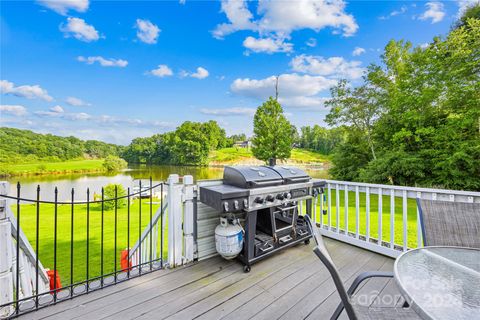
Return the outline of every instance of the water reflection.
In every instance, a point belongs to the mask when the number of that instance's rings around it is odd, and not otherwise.
[[[75,200],[85,200],[88,187],[92,196],[95,193],[100,193],[102,187],[110,183],[116,183],[131,188],[142,180],[142,184],[147,184],[147,181],[151,176],[154,184],[162,181],[166,181],[169,175],[175,173],[181,176],[188,175],[192,175],[195,180],[210,179],[217,179],[222,177],[223,173],[223,167],[168,166],[132,165],[125,171],[119,174],[92,173],[86,174],[42,175],[13,177],[6,180],[10,182],[10,195],[16,195],[16,183],[21,182],[21,197],[35,199],[37,185],[41,185],[41,200],[53,200],[54,188],[58,187],[59,193],[58,197],[59,201],[70,201],[71,197],[71,189],[75,187]],[[308,167],[304,170],[314,178],[327,178],[327,174],[326,170],[320,167]]]

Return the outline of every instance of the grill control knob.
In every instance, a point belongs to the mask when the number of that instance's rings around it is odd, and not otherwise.
[[[261,197],[257,197],[254,201],[255,203],[262,204],[264,203],[264,199]]]
[[[285,193],[284,194],[284,198],[287,199],[291,199],[291,193],[287,192]]]
[[[248,207],[248,200],[247,199],[243,199],[243,206],[246,210]]]
[[[279,200],[283,200],[284,199],[284,195],[281,193],[279,194],[277,194],[276,198]]]
[[[266,201],[273,202],[275,199],[273,195],[269,195],[266,197]]]
[[[225,201],[223,204],[224,211],[227,212],[229,211],[229,203]]]
[[[239,202],[236,200],[234,200],[233,205],[234,209],[237,210],[239,209]]]

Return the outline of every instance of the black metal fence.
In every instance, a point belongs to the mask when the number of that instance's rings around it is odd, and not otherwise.
[[[90,189],[86,190],[86,200],[76,201],[75,188],[71,189],[69,201],[58,201],[59,189],[55,188],[53,201],[41,201],[41,186],[37,186],[35,199],[21,198],[22,187],[18,182],[15,195],[0,195],[0,198],[9,199],[6,209],[10,214],[12,225],[12,249],[17,261],[12,264],[13,300],[0,306],[3,316],[12,317],[32,311],[130,279],[165,267],[167,231],[164,226],[164,215],[166,208],[164,204],[164,181],[154,185],[151,177],[148,186],[143,186],[140,180],[138,187],[123,189],[117,185],[102,188],[100,194],[91,194]],[[22,288],[22,269],[29,266],[21,266],[21,255],[27,256],[26,261],[34,272],[27,280],[30,290]],[[45,283],[45,271],[48,267],[48,287],[42,290],[42,283]],[[156,227],[157,232],[154,239],[151,232]],[[130,249],[135,242],[135,253]],[[153,221],[154,210],[158,219]]]

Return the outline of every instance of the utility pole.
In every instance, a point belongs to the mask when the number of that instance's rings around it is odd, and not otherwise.
[[[276,76],[275,87],[275,100],[279,101],[278,100],[278,87],[279,79],[279,75]]]

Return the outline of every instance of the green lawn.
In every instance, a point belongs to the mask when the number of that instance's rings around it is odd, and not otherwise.
[[[104,274],[113,272],[115,260],[117,261],[117,269],[120,269],[120,257],[121,251],[127,248],[127,225],[128,217],[127,208],[119,208],[117,214],[117,252],[114,251],[114,237],[115,215],[114,210],[104,212],[104,239],[103,243],[104,253]],[[59,205],[57,223],[57,268],[63,285],[69,284],[71,280],[70,275],[71,213],[71,205]],[[87,242],[87,214],[86,205],[74,205],[74,248],[73,253],[74,259],[73,266],[74,270],[73,281],[78,282],[86,279],[86,264],[87,256],[86,252]],[[41,204],[39,222],[39,258],[45,268],[54,269],[54,206],[49,204]],[[89,243],[89,278],[101,275],[101,215],[100,204],[90,204]],[[30,205],[21,205],[20,213],[21,227],[29,240],[33,248],[35,248],[36,238],[36,204]],[[134,200],[130,207],[130,247],[132,247],[139,238],[139,200]],[[150,204],[148,199],[142,199],[141,231],[150,223]],[[167,253],[167,222],[164,218],[164,258]],[[152,204],[152,216],[159,207],[159,204]],[[11,208],[16,214],[16,205]]]
[[[312,164],[329,162],[329,157],[325,155],[315,152],[304,149],[296,149],[296,148],[292,150],[292,151],[290,160],[295,161],[293,162]]]
[[[238,148],[232,147],[212,151],[209,157],[209,161],[218,164],[231,164],[255,159],[250,149],[244,148]],[[309,164],[324,163],[329,161],[328,156],[307,150],[303,149],[293,149],[291,155],[289,162],[296,163]]]
[[[103,164],[103,159],[91,159],[87,160],[73,160],[57,162],[38,162],[26,164],[2,164],[2,171],[8,174],[13,175],[43,174],[77,173],[88,172],[99,172],[104,171]]]
[[[417,247],[417,209],[415,199],[407,199],[407,243],[409,248]],[[394,232],[394,242],[396,245],[403,246],[403,199],[400,197],[395,197]],[[382,196],[382,240],[390,243],[390,196]],[[378,219],[379,215],[378,210],[378,195],[370,194],[370,237],[378,240]],[[348,194],[348,228],[349,232],[355,233],[356,229],[356,215],[355,192],[350,191]],[[359,234],[366,235],[367,226],[366,201],[366,193],[359,193],[360,202],[359,203]],[[346,221],[345,216],[345,191],[339,191],[339,206],[338,210],[340,227],[341,230],[345,230]],[[336,227],[337,223],[336,191],[332,189],[331,194],[331,213],[330,211],[331,226]],[[318,201],[316,221],[320,221],[320,201]],[[322,216],[324,225],[328,223],[328,214]],[[323,209],[328,210],[328,202],[324,201]],[[325,189],[327,199],[328,197],[327,190]]]

